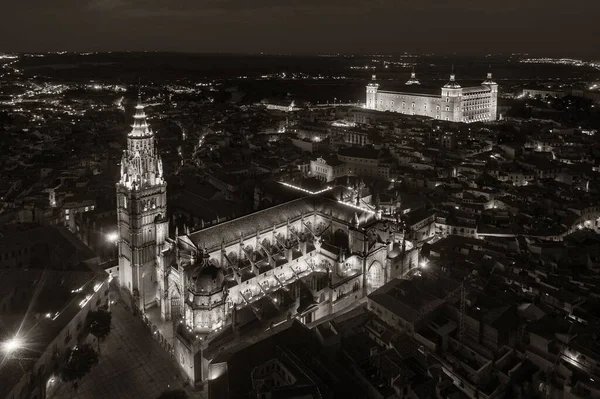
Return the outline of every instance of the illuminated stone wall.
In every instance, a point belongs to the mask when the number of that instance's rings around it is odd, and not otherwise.
[[[378,91],[377,96],[376,110],[381,111],[387,111],[396,112],[408,115],[417,115],[440,119],[440,96],[428,96],[416,94],[405,93],[386,91]]]
[[[492,121],[497,120],[497,103],[498,85],[490,81],[478,86],[463,88],[440,88],[440,95],[428,95],[416,93],[379,90],[378,85],[368,84],[366,91],[366,108],[379,111],[395,112],[408,115],[414,115],[430,117],[435,119],[469,123],[473,122]]]

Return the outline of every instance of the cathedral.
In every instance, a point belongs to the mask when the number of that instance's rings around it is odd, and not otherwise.
[[[405,84],[406,90],[396,91],[381,90],[374,74],[373,81],[366,86],[366,100],[365,107],[372,110],[397,112],[404,114],[425,116],[440,120],[469,123],[495,121],[497,117],[497,106],[498,84],[493,81],[491,72],[487,74],[487,78],[478,86],[462,87],[456,80],[455,73],[451,74],[448,83],[441,88],[431,88],[423,87],[413,71],[410,78]]]
[[[296,318],[306,324],[361,302],[369,293],[418,264],[417,253],[410,236],[400,222],[382,216],[382,212],[375,208],[360,205],[360,193],[347,187],[341,187],[322,193],[311,193],[302,198],[196,231],[185,231],[183,235],[176,229],[170,237],[166,212],[166,186],[153,134],[146,121],[143,105],[139,103],[136,108],[135,119],[122,160],[121,178],[117,185],[119,240],[119,279],[122,289],[130,295],[133,307],[142,312],[152,306],[160,307],[162,320],[173,320],[177,327],[173,345],[176,357],[191,382],[200,383],[207,380],[208,350],[213,342],[222,342],[224,336],[244,326],[271,326],[291,318]],[[432,224],[428,224],[424,234],[433,234]]]

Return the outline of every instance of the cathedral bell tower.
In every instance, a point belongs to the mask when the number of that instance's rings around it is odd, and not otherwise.
[[[147,308],[153,306],[157,299],[157,258],[164,245],[168,232],[166,185],[163,175],[162,161],[157,151],[154,134],[148,126],[141,98],[135,108],[134,123],[127,139],[127,147],[122,156],[120,181],[116,184],[117,202],[119,265],[119,282],[123,291],[131,295],[132,308],[143,312]]]

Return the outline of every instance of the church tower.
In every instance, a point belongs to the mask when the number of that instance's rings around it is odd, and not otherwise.
[[[158,254],[163,248],[168,232],[166,185],[163,175],[162,162],[157,150],[154,135],[147,123],[144,107],[140,99],[136,107],[132,129],[127,138],[127,147],[122,156],[120,181],[116,184],[117,202],[119,265],[119,280],[122,290],[131,295],[132,308],[143,311],[155,303],[157,296],[157,275],[156,266]]]

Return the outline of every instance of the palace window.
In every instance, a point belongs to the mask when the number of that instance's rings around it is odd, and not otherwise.
[[[446,111],[449,111],[449,106],[446,106]]]

